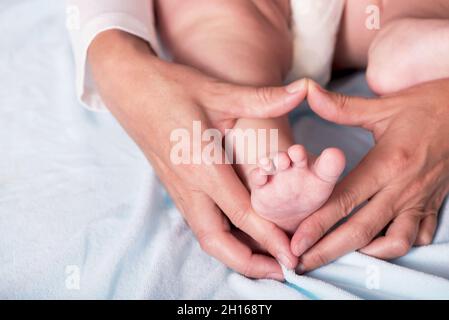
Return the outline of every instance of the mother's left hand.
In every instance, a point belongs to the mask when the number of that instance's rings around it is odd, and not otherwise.
[[[301,224],[294,236],[291,244],[293,253],[301,257],[301,262],[298,268],[300,272],[314,269],[331,261],[347,253],[358,249],[365,254],[384,259],[392,259],[406,254],[413,245],[425,245],[431,243],[436,229],[438,212],[449,189],[449,78],[420,85],[390,96],[374,99],[355,98],[327,92],[314,83],[310,84],[308,99],[312,109],[323,118],[339,124],[363,127],[373,133],[376,145],[361,162],[336,188],[333,195],[325,205]],[[367,204],[340,226],[320,240],[330,228],[367,200]],[[387,227],[385,235],[377,237]]]

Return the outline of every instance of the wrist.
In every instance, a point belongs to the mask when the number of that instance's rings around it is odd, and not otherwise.
[[[91,64],[95,68],[108,68],[111,64],[114,68],[114,69],[130,62],[130,58],[135,57],[145,57],[150,58],[155,56],[149,44],[145,40],[126,32],[115,29],[100,32],[93,40],[88,50],[88,58]]]
[[[135,91],[140,87],[139,83],[148,83],[145,77],[154,73],[155,65],[159,60],[154,54],[149,45],[145,40],[123,31],[117,30],[108,30],[97,35],[92,42],[88,51],[88,59],[94,81],[99,92],[108,108],[112,111],[117,108],[129,108],[130,103],[133,103],[132,98],[139,94]]]
[[[94,81],[99,92],[105,104],[113,115],[127,132],[140,147],[148,157],[152,149],[151,141],[148,137],[148,133],[151,128],[148,123],[153,123],[156,116],[153,111],[159,108],[158,98],[156,93],[167,86],[167,74],[170,70],[170,64],[163,61],[154,55],[147,42],[140,38],[119,30],[111,30],[99,34],[94,40],[89,48],[88,57]]]

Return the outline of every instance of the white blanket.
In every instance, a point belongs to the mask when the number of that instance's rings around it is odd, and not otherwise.
[[[288,284],[267,280],[253,281],[236,274],[202,252],[194,237],[173,205],[142,155],[110,115],[89,113],[77,103],[74,91],[73,63],[65,25],[65,12],[63,0],[1,0],[0,5],[0,165],[0,298],[66,298],[70,299],[119,298],[141,299],[154,298],[279,298],[298,299],[391,298],[449,298],[449,214],[443,214],[435,244],[414,250],[405,257],[393,262],[384,262],[356,253],[350,254],[329,265],[300,278],[287,272]],[[293,116],[296,136],[315,153],[327,145],[342,146],[349,159],[353,167],[370,146],[371,140],[367,133],[357,129],[342,128],[323,122],[305,108]],[[367,94],[362,74],[336,84],[342,91]]]

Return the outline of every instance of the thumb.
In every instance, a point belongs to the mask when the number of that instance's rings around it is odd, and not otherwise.
[[[212,101],[204,107],[222,112],[232,117],[239,118],[269,118],[278,117],[286,114],[299,105],[305,98],[307,94],[307,80],[303,79],[294,82],[287,86],[277,87],[249,87],[226,84],[221,90],[221,94],[215,94]]]
[[[359,97],[348,96],[341,94],[327,91],[314,82],[309,80],[308,89],[308,93],[307,100],[312,110],[324,119],[338,124],[345,125],[362,127],[366,129],[371,130],[374,124],[384,116],[381,107],[383,101],[379,99],[370,99]]]

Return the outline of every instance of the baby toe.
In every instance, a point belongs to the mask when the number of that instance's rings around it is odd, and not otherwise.
[[[255,168],[257,169],[252,170],[249,175],[249,183],[251,187],[260,187],[264,186],[267,182],[268,181],[268,177],[266,173],[263,169],[259,168]]]
[[[300,145],[292,145],[288,150],[288,154],[295,167],[301,167],[299,168],[307,167],[308,163],[308,157],[307,152],[304,146]]]
[[[266,174],[273,174],[275,171],[275,166],[273,162],[270,158],[266,157],[264,157],[259,160],[259,168],[263,170]]]
[[[273,161],[275,166],[276,172],[283,171],[289,168],[291,163],[291,162],[290,158],[286,152],[279,152],[274,156]]]
[[[337,182],[345,167],[345,158],[344,154],[341,150],[334,148],[330,148],[323,151],[316,161],[313,167],[314,173],[322,180],[331,183],[335,183]]]

